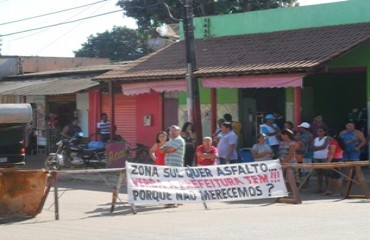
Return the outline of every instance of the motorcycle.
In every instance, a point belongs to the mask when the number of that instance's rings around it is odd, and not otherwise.
[[[83,133],[76,133],[72,138],[68,139],[64,139],[60,140],[57,144],[58,147],[56,152],[49,154],[45,161],[45,165],[46,169],[54,170],[58,170],[64,168],[68,168],[83,167],[87,168],[90,167],[97,168],[101,168],[106,166],[106,159],[105,144],[101,142],[90,141],[86,144],[81,142],[82,136],[83,138]]]

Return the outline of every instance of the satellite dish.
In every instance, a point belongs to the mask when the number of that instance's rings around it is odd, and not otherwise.
[[[175,41],[179,40],[179,33],[178,35],[179,29],[179,25],[177,24],[164,24],[159,27],[157,27],[156,31],[158,32],[161,37],[168,38]]]

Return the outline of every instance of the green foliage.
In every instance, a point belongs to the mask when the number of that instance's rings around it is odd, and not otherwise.
[[[125,27],[120,27],[114,26],[112,31],[106,31],[102,33],[98,33],[94,36],[95,35],[89,35],[87,42],[82,44],[82,48],[74,52],[76,57],[96,57],[109,58],[113,61],[121,61],[134,60],[144,55],[146,41],[142,40],[139,35],[137,30],[130,29]]]
[[[114,61],[123,61],[136,59],[148,53],[147,44],[147,40],[157,35],[154,29],[163,23],[174,23],[179,21],[170,17],[169,11],[175,18],[182,19],[182,5],[184,0],[119,0],[117,4],[125,11],[127,16],[132,17],[137,20],[138,30],[129,29],[125,27],[113,27],[112,31],[108,31],[90,36],[86,42],[82,44],[82,48],[74,52],[76,57],[104,57],[109,58]],[[212,0],[194,0],[194,17],[228,14],[274,8],[285,7],[293,5],[298,0],[220,0],[216,1]],[[169,6],[168,10],[163,3],[165,3]]]
[[[183,0],[119,0],[117,4],[125,11],[127,16],[131,17],[137,20],[138,27],[142,30],[148,29],[159,26],[162,22],[167,24],[176,22],[176,20],[172,19],[163,3],[167,4],[172,15],[176,18],[181,18],[182,14],[182,4]],[[194,17],[217,15],[237,13],[251,11],[275,8],[292,6],[298,0],[217,0],[219,1],[211,0],[194,0]]]

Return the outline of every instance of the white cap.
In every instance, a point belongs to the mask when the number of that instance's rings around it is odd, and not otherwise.
[[[298,124],[298,127],[309,129],[311,125],[310,124],[306,122],[302,122],[299,126]]]

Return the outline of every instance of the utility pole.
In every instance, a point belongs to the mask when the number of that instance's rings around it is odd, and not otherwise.
[[[192,123],[195,127],[197,139],[196,140],[196,145],[201,144],[202,140],[202,132],[201,115],[200,108],[199,85],[197,79],[193,74],[196,69],[196,62],[194,44],[194,35],[193,12],[193,0],[182,0],[183,8],[183,25],[185,41],[186,53],[186,72],[187,94],[187,103],[188,117],[188,121]]]

